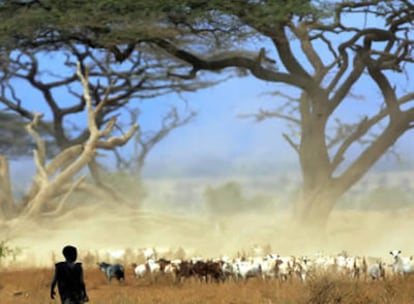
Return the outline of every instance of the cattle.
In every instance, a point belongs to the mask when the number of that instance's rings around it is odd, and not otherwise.
[[[105,262],[97,263],[98,267],[99,265],[100,270],[104,272],[107,279],[108,283],[111,283],[112,278],[116,278],[117,279],[119,283],[124,282],[125,279],[124,266],[120,264],[109,264]]]

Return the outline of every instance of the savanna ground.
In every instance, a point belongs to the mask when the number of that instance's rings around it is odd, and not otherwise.
[[[121,286],[117,283],[107,284],[102,273],[95,269],[90,269],[85,272],[85,277],[90,298],[90,303],[101,304],[158,303],[163,304],[224,303],[262,303],[269,304],[273,303],[312,304],[340,303],[349,304],[390,303],[403,304],[414,303],[414,277],[403,280],[398,279],[378,282],[352,282],[348,280],[335,279],[327,277],[310,281],[305,285],[297,281],[281,284],[275,281],[263,282],[258,279],[251,279],[246,282],[217,284],[213,283],[208,284],[192,281],[184,282],[178,285],[171,283],[171,281],[160,278],[158,282],[152,283],[148,280],[136,280],[130,271],[127,275],[125,284]],[[52,269],[43,268],[30,268],[22,270],[7,271],[2,274],[2,286],[0,292],[1,304],[38,303],[59,303],[49,299],[49,284]]]
[[[16,261],[5,261],[0,272],[0,304],[23,303],[54,303],[49,298],[49,285],[53,272],[53,262],[62,259],[60,251],[65,244],[72,244],[78,247],[80,255],[79,261],[84,262],[85,253],[94,253],[98,250],[132,249],[150,247],[169,248],[173,251],[180,247],[184,248],[188,256],[218,257],[222,255],[234,256],[239,252],[247,252],[255,245],[265,246],[282,255],[311,255],[320,252],[333,255],[345,249],[350,254],[382,257],[386,262],[392,262],[388,252],[393,249],[401,249],[405,255],[413,255],[414,243],[410,241],[414,230],[414,210],[410,209],[388,212],[337,211],[331,216],[326,235],[313,239],[303,231],[299,232],[294,230],[289,216],[284,213],[264,212],[230,216],[215,220],[206,216],[165,213],[153,211],[138,211],[98,208],[93,205],[68,212],[60,219],[51,218],[25,223],[15,222],[1,227],[1,235],[9,239],[10,244],[23,249]],[[403,280],[390,278],[383,282],[354,282],[340,279],[326,278],[311,280],[305,285],[298,282],[287,283],[281,286],[275,282],[263,282],[254,279],[246,283],[204,284],[197,282],[187,282],[177,285],[163,279],[153,284],[148,281],[138,281],[133,276],[132,269],[127,263],[127,276],[125,285],[107,285],[103,273],[93,266],[85,267],[85,278],[92,303],[283,303],[414,303],[414,277]]]

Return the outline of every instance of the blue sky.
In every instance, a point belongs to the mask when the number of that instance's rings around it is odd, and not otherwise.
[[[180,97],[175,94],[168,95],[152,100],[134,101],[131,105],[135,104],[143,110],[140,119],[141,127],[145,130],[153,130],[159,127],[161,117],[170,107],[175,105],[183,109],[187,107],[191,110],[195,110],[198,114],[194,120],[187,125],[176,130],[167,137],[164,141],[157,145],[149,155],[144,172],[147,176],[177,175],[251,174],[254,172],[260,174],[280,173],[286,170],[299,170],[296,154],[282,137],[282,133],[287,131],[286,124],[282,121],[273,119],[258,123],[251,119],[243,119],[236,117],[241,114],[254,113],[260,108],[274,108],[283,101],[279,98],[270,96],[264,93],[287,88],[278,84],[260,81],[251,76],[242,78],[235,77],[216,86],[193,93],[186,93]],[[353,120],[362,113],[371,112],[380,101],[378,91],[372,83],[362,82],[356,88],[355,93],[367,95],[365,100],[351,100],[345,105],[339,109],[337,115],[346,120]],[[29,87],[18,81],[17,86],[23,98],[30,106],[39,111],[46,111],[40,96],[33,92]],[[411,151],[413,151],[413,133],[409,132],[397,142],[397,151],[399,151],[405,167],[411,162]],[[392,157],[385,156],[381,165],[397,169],[402,166]],[[66,99],[67,95],[60,93],[62,99]],[[19,167],[28,165],[25,161]],[[126,146],[124,152],[130,149]]]
[[[238,115],[256,112],[261,107],[272,106],[269,97],[263,96],[263,92],[270,89],[270,85],[252,78],[235,78],[215,87],[203,90],[193,94],[187,94],[186,98],[189,102],[190,107],[198,112],[197,117],[188,125],[174,132],[163,142],[154,149],[149,161],[157,161],[165,163],[169,159],[172,163],[177,162],[187,166],[194,165],[199,166],[206,162],[222,162],[228,165],[232,164],[240,170],[245,162],[245,168],[255,165],[271,163],[275,165],[283,163],[295,164],[296,157],[287,145],[281,135],[284,125],[280,120],[270,120],[260,123],[248,118],[240,119]],[[143,121],[144,125],[152,117],[148,116]],[[169,103],[174,103],[171,98]]]
[[[274,108],[283,101],[276,97],[271,97],[262,93],[288,89],[278,84],[262,82],[250,76],[242,78],[235,77],[216,86],[193,93],[183,93],[184,99],[188,101],[188,109],[197,111],[198,115],[191,123],[175,131],[162,142],[155,147],[148,157],[148,165],[144,170],[144,174],[151,175],[156,171],[172,172],[178,174],[197,174],[197,172],[214,174],[215,170],[220,172],[224,167],[229,174],[256,171],[260,174],[274,171],[299,170],[296,154],[282,137],[282,132],[288,131],[284,122],[275,119],[257,123],[252,119],[240,119],[236,115],[256,112],[260,108]],[[363,100],[349,100],[338,109],[337,116],[347,121],[353,121],[364,113],[371,113],[382,100],[378,90],[373,83],[364,80],[357,84],[353,93],[366,96]],[[154,100],[134,101],[142,110],[140,123],[143,130],[157,129],[162,116],[173,104],[183,109],[186,105],[181,98],[174,93]],[[413,131],[406,133],[397,143],[397,149],[403,161],[402,165],[396,162],[393,157],[385,156],[381,165],[397,169],[413,163],[411,157],[414,146]],[[21,82],[16,82],[19,91],[26,102],[39,111],[46,111],[39,100],[42,98]],[[403,89],[414,90],[410,80],[414,75],[411,71],[410,75],[392,75],[394,84]],[[60,72],[55,64],[62,58],[58,55],[45,57],[44,66],[53,67],[56,73]],[[61,93],[59,101],[67,99],[67,95]],[[352,20],[362,25],[364,19]],[[354,147],[354,153],[358,152],[358,147]],[[368,19],[368,23],[378,21]]]
[[[272,108],[281,101],[274,97],[263,96],[262,92],[274,89],[275,85],[261,82],[249,77],[242,79],[234,79],[216,87],[201,91],[196,94],[191,94],[187,97],[192,108],[198,111],[199,115],[192,123],[176,131],[163,142],[155,148],[149,159],[151,161],[165,163],[168,159],[173,163],[177,161],[185,166],[191,164],[201,164],[206,161],[211,161],[215,160],[240,165],[244,163],[246,168],[251,169],[251,166],[257,165],[259,171],[270,166],[275,170],[279,168],[283,170],[290,169],[298,170],[297,155],[282,137],[282,133],[287,131],[286,124],[279,120],[273,119],[258,123],[251,119],[239,119],[237,115],[247,113],[254,113],[261,107],[267,107]],[[363,100],[354,102],[340,110],[338,114],[343,119],[351,119],[367,111],[372,111],[371,100]],[[413,150],[413,132],[407,132],[398,142],[396,146],[406,166],[411,160],[411,154]],[[384,156],[382,166],[399,169],[401,165],[392,156]]]

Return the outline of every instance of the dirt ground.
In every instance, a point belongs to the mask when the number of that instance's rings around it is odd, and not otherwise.
[[[305,231],[294,230],[289,214],[285,213],[274,214],[273,212],[238,215],[214,219],[199,215],[169,214],[154,211],[136,210],[104,209],[90,206],[71,211],[59,219],[48,218],[35,222],[16,222],[3,225],[0,230],[3,239],[8,239],[11,246],[20,248],[21,252],[16,261],[3,261],[5,265],[31,267],[51,267],[56,260],[62,259],[61,250],[67,244],[77,245],[80,256],[86,252],[100,252],[154,247],[161,251],[168,252],[183,248],[188,257],[196,255],[208,258],[218,257],[223,255],[234,256],[242,251],[250,253],[252,248],[260,246],[279,254],[312,255],[318,253],[335,254],[343,250],[355,255],[372,255],[389,259],[389,250],[400,249],[404,255],[414,255],[414,243],[409,241],[414,230],[414,208],[387,213],[354,211],[339,211],[333,213],[325,235],[309,237]]]

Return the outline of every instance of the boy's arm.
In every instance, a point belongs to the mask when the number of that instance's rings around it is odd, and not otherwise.
[[[50,291],[50,295],[51,299],[54,299],[56,294],[55,291],[54,292],[57,282],[57,269],[55,266],[55,270],[53,278],[51,284]]]
[[[85,302],[89,301],[89,300],[86,290],[86,285],[84,281],[83,273],[83,269],[81,265],[80,270],[80,284],[83,295],[84,300]]]

